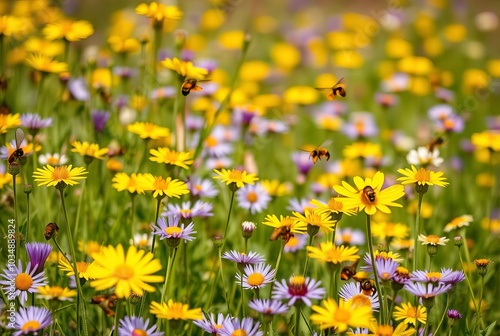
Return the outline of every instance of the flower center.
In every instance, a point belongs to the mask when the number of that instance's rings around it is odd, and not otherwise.
[[[442,278],[442,274],[439,272],[430,272],[426,274],[427,278],[432,282],[437,282]]]
[[[90,263],[84,262],[77,262],[77,269],[78,273],[82,273],[87,271],[89,264]]]
[[[52,180],[57,181],[61,181],[69,178],[69,174],[67,168],[64,166],[60,167],[56,167],[52,173]]]
[[[214,147],[218,144],[218,140],[216,138],[212,136],[208,136],[205,140],[205,145],[208,147]]]
[[[305,278],[302,276],[294,276],[290,281],[289,287],[288,290],[289,294],[296,296],[303,296],[307,294],[307,287],[305,283]]]
[[[59,163],[59,159],[55,157],[52,156],[47,159],[47,164],[48,164],[53,166],[58,164]]]
[[[22,331],[36,331],[40,329],[41,328],[41,324],[37,321],[35,320],[31,320],[27,322],[23,324],[23,325],[21,328]]]
[[[371,302],[367,295],[361,294],[356,294],[349,300],[352,302],[353,306],[358,307],[366,306],[371,307]]]
[[[248,335],[246,331],[242,329],[238,329],[234,331],[231,335],[232,336],[246,336]]]
[[[343,205],[342,203],[338,201],[333,198],[331,198],[327,203],[329,208],[333,211],[342,211],[343,207]]]
[[[127,280],[132,278],[134,275],[134,269],[131,267],[127,265],[123,264],[115,269],[114,275],[118,278],[123,280]]]
[[[170,180],[168,179],[166,180],[161,177],[157,177],[155,180],[153,185],[155,190],[164,190],[168,189],[168,187]]]
[[[247,194],[247,199],[250,203],[254,203],[257,202],[258,198],[257,193],[252,191]]]
[[[381,274],[381,278],[384,280],[389,280],[390,278],[390,274],[388,272],[384,272]]]
[[[175,226],[170,226],[172,227],[167,227],[165,230],[166,233],[172,236],[174,236],[178,235],[184,231],[179,227]]]
[[[420,182],[429,182],[430,180],[430,172],[423,168],[420,168],[420,169],[415,175],[416,180]]]
[[[229,174],[229,180],[234,181],[241,181],[242,179],[242,171],[238,170],[234,169],[236,170],[232,170]]]
[[[169,308],[170,312],[169,312],[172,319],[183,319],[185,315],[183,310],[183,306],[182,303],[178,302],[174,302]]]
[[[347,310],[341,309],[337,309],[334,315],[334,319],[339,322],[343,322],[347,323],[349,320],[351,316],[350,312]]]
[[[264,281],[264,277],[262,274],[258,273],[253,273],[248,276],[248,284],[251,286],[258,286],[262,285]]]
[[[148,333],[142,329],[134,329],[131,334],[131,336],[148,336]]]
[[[63,293],[63,288],[59,286],[53,286],[55,287],[51,287],[50,290],[49,294],[54,297],[58,297],[62,295]]]
[[[427,239],[427,242],[433,245],[435,245],[439,243],[440,239],[438,236],[434,235],[428,235],[426,241]]]
[[[335,247],[333,247],[333,248],[327,251],[326,252],[326,261],[328,262],[335,263],[335,264],[339,263],[341,258],[342,258],[342,254],[340,250],[339,250]]]
[[[392,336],[393,334],[393,327],[389,325],[382,325],[378,327],[375,334],[377,336]]]
[[[418,311],[416,308],[417,307],[409,307],[407,313],[408,316],[411,317],[415,318],[419,316]]]
[[[20,273],[20,274],[16,276],[15,281],[16,288],[23,291],[27,291],[32,285],[33,284],[33,280],[31,276],[29,274],[25,273]]]
[[[342,239],[345,243],[349,244],[351,241],[352,235],[349,233],[345,233],[342,235]]]

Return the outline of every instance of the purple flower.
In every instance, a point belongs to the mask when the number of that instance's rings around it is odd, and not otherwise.
[[[375,98],[376,102],[382,106],[385,107],[389,107],[393,106],[397,104],[399,100],[397,95],[389,93],[381,92],[377,93],[376,92]]]
[[[419,282],[409,282],[405,284],[404,289],[410,293],[421,298],[432,298],[436,296],[444,293],[448,291],[453,285],[447,284],[441,284],[435,285],[431,283],[427,283],[427,284]]]
[[[350,114],[350,122],[343,125],[343,132],[351,139],[363,138],[367,138],[375,136],[378,134],[378,129],[372,114],[367,112],[354,112]]]
[[[271,200],[271,197],[261,183],[257,183],[253,185],[246,185],[242,188],[237,191],[236,196],[239,207],[250,211],[251,214],[257,213],[261,213],[268,205]]]
[[[435,94],[436,98],[446,103],[449,103],[453,101],[455,97],[455,93],[452,91],[451,90],[440,87],[439,87],[435,90]]]
[[[145,320],[141,317],[131,316],[132,317],[126,316],[120,320],[120,325],[118,331],[118,336],[132,336],[139,335],[158,336],[162,336],[165,334],[159,330],[155,330],[159,327],[153,323],[151,327],[149,327],[149,319]]]
[[[461,271],[453,271],[452,269],[448,269],[442,268],[440,272],[420,271],[418,270],[413,272],[410,277],[410,280],[418,282],[432,283],[445,284],[449,284],[453,285],[464,280],[466,275]]]
[[[174,216],[182,218],[189,219],[197,217],[204,218],[208,217],[213,216],[212,209],[213,209],[213,205],[207,202],[197,200],[192,207],[190,201],[184,202],[183,201],[182,205],[176,204],[167,204],[167,208],[165,210],[161,215],[164,216]]]
[[[11,335],[16,336],[32,334],[34,335],[39,334],[36,332],[47,328],[52,322],[52,315],[50,311],[46,308],[42,307],[31,306],[27,308],[21,307],[14,318],[15,322],[15,327],[16,331]]]
[[[291,237],[289,241],[285,244],[284,248],[284,252],[287,253],[293,253],[303,249],[308,243],[309,236],[306,234],[294,234],[294,237]]]
[[[249,307],[254,310],[265,315],[269,315],[286,314],[290,307],[286,305],[280,301],[276,300],[260,299],[255,299],[249,302]]]
[[[353,282],[349,282],[344,284],[339,291],[339,296],[345,300],[343,301],[353,300],[353,302],[362,302],[368,300],[370,301],[371,305],[373,311],[377,311],[380,307],[378,293],[375,292],[373,295],[367,295],[362,292],[359,287],[357,283]]]
[[[309,278],[310,277],[305,278],[302,276],[291,276],[288,283],[284,278],[281,282],[276,282],[272,295],[272,299],[285,300],[289,300],[287,305],[292,306],[298,300],[300,300],[308,306],[312,305],[311,299],[319,299],[323,298],[326,292],[324,288],[320,287],[321,281]]]
[[[256,264],[252,264],[246,265],[244,269],[243,280],[243,289],[259,289],[265,287],[268,283],[272,282],[276,272],[276,270],[272,270],[270,265],[267,265],[263,263]],[[241,283],[241,274],[237,273],[236,275],[237,283]]]
[[[449,284],[453,285],[464,280],[465,280],[465,274],[461,271],[454,271],[450,269],[441,268],[442,277],[440,281],[441,282],[445,284]]]
[[[71,95],[75,100],[80,101],[85,101],[89,100],[90,96],[90,95],[85,78],[81,77],[77,78],[74,78],[70,79],[67,85],[69,91]]]
[[[292,160],[296,166],[299,173],[303,175],[307,175],[314,164],[310,157],[310,153],[303,151],[299,151],[301,152],[293,152],[292,155]]]
[[[288,204],[287,210],[298,212],[302,214],[306,213],[305,212],[305,209],[309,209],[313,207],[310,203],[310,199],[308,198],[299,198],[301,199],[295,198],[291,198],[289,201],[289,206]]]
[[[52,246],[48,243],[36,242],[27,242],[25,246],[31,264],[35,270],[35,275],[43,271],[45,263],[52,250]]]
[[[193,325],[194,324],[205,331],[207,333],[215,335],[219,335],[222,330],[225,323],[231,320],[231,318],[229,315],[224,317],[224,314],[219,313],[216,319],[213,313],[207,319],[207,316],[204,316],[203,320],[197,320],[193,321]]]
[[[210,180],[204,179],[197,177],[192,176],[187,183],[187,185],[191,195],[195,197],[205,197],[212,198],[218,195],[218,191]]]
[[[386,281],[390,280],[394,277],[396,270],[399,265],[398,263],[391,258],[386,259],[382,258],[377,258],[375,261],[377,273],[379,278],[384,281]]]
[[[166,217],[160,217],[157,222],[157,225],[152,224],[150,228],[154,231],[152,233],[160,237],[160,240],[166,239],[184,239],[186,243],[195,239],[195,237],[191,235],[197,232],[193,230],[195,224],[191,223],[186,227],[182,223],[179,227],[179,217],[173,216],[168,216]]]
[[[154,100],[158,99],[167,98],[174,98],[176,93],[176,88],[172,86],[163,86],[165,87],[160,87],[152,90],[150,94],[150,99]]]
[[[458,133],[463,131],[464,127],[464,122],[463,118],[455,114],[452,114],[444,118],[436,121],[436,126],[437,132],[449,132]]]
[[[20,118],[22,126],[23,126],[30,130],[38,130],[42,128],[46,128],[52,125],[52,118],[41,118],[39,114],[32,113],[21,114]]]
[[[447,118],[449,116],[453,114],[453,109],[451,105],[445,104],[439,104],[432,107],[428,110],[428,115],[430,119],[435,121],[439,120],[443,120]]]
[[[23,271],[21,260],[18,260],[18,266],[10,266],[4,270],[4,274],[0,274],[0,276],[7,280],[1,280],[0,284],[4,286],[4,290],[19,298],[20,303],[23,305],[27,301],[28,293],[39,293],[38,288],[48,284],[43,271],[35,275],[35,268],[32,268],[29,262],[26,267],[26,271]]]
[[[456,319],[460,319],[462,318],[462,314],[459,313],[458,310],[453,309],[449,309],[448,311],[447,309],[447,316],[448,318],[456,320]]]
[[[119,77],[121,77],[125,79],[128,79],[136,75],[137,73],[137,69],[129,67],[123,66],[115,66],[113,69],[113,74]]]
[[[219,330],[219,334],[222,336],[243,335],[252,336],[262,336],[263,332],[259,330],[260,325],[259,321],[254,323],[253,318],[248,317],[241,319],[241,323],[238,318],[229,319],[224,322],[223,328]]]
[[[108,111],[98,110],[93,110],[91,113],[92,121],[94,126],[94,130],[97,132],[101,132],[105,129],[106,124],[110,117],[110,113]]]
[[[247,254],[245,253],[241,253],[234,250],[230,250],[232,251],[226,252],[222,255],[222,258],[233,261],[240,265],[245,266],[249,264],[253,264],[265,262],[265,258],[261,255],[256,252],[251,251]]]

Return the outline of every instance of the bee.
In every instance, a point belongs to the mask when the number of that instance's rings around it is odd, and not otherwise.
[[[290,232],[290,227],[288,226],[283,226],[281,227],[275,228],[270,237],[270,240],[273,241],[279,238],[280,238],[285,241],[285,245],[293,236],[294,238],[294,234]]]
[[[186,96],[192,91],[201,91],[202,89],[201,87],[196,84],[199,82],[205,82],[209,80],[199,80],[192,78],[187,78],[182,85],[181,90],[183,95]]]
[[[56,235],[59,230],[59,228],[57,224],[52,222],[46,225],[44,235],[46,240],[50,240],[54,235]]]
[[[357,272],[353,277],[360,285],[360,291],[364,294],[368,296],[373,296],[376,292],[376,287],[374,279],[368,278],[368,274],[365,272]]]
[[[357,261],[350,265],[348,265],[342,268],[340,276],[342,280],[346,281],[351,279],[352,277],[356,275],[357,272],[356,269],[358,265],[360,259],[357,260]]]
[[[311,151],[307,151],[311,154],[309,154],[309,158],[313,161],[314,165],[318,160],[320,160],[324,157],[327,162],[330,158],[330,154],[328,150],[326,148],[322,147],[323,145],[327,146],[332,141],[328,141],[326,144],[324,143],[321,144]],[[304,150],[302,151],[306,151],[308,150]]]
[[[331,93],[326,97],[330,100],[332,100],[339,96],[345,97],[346,95],[345,85],[343,82],[344,77],[343,79],[342,77],[333,87],[327,88],[315,88],[316,90],[323,91],[331,91]]]
[[[444,144],[444,139],[442,137],[438,137],[435,139],[430,143],[429,143],[427,147],[428,147],[429,152],[433,152],[436,148]]]
[[[115,294],[102,294],[100,295],[95,295],[95,296],[91,298],[90,303],[99,305],[100,308],[103,309],[107,316],[110,317],[115,315],[115,313],[114,309],[116,305],[116,302],[118,298]]]
[[[365,198],[366,198],[371,202],[373,203],[375,200],[375,192],[371,186],[365,186],[362,191]]]
[[[24,155],[24,152],[22,148],[21,149],[21,144],[24,139],[24,133],[22,129],[21,128],[17,128],[15,135],[16,148],[12,154],[8,157],[8,164],[12,164],[19,159]]]

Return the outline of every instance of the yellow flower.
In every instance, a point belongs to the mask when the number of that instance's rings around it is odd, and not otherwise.
[[[167,58],[159,63],[167,69],[177,72],[181,76],[185,78],[191,78],[199,80],[204,79],[208,72],[207,70],[203,68],[195,67],[192,62],[188,61],[182,61],[175,57],[173,59]]]
[[[87,177],[82,175],[89,173],[82,167],[77,167],[73,168],[72,165],[66,166],[66,165],[55,167],[55,168],[50,165],[45,166],[36,170],[33,174],[33,176],[40,187],[41,186],[45,185],[48,187],[52,186],[56,186],[61,183],[65,185],[74,185],[78,184],[77,180],[84,179]]]
[[[135,193],[139,194],[143,194],[144,190],[143,186],[140,182],[141,176],[143,174],[136,174],[134,173],[129,176],[129,175],[123,172],[120,172],[115,175],[112,180],[112,187],[119,191],[127,191],[132,194]]]
[[[203,319],[202,309],[200,308],[189,309],[189,306],[180,302],[174,302],[171,298],[167,303],[163,302],[163,303],[152,302],[150,308],[150,313],[156,315],[157,318],[165,319],[170,320],[199,320]]]
[[[335,245],[331,242],[324,242],[320,244],[320,248],[313,247],[311,246],[307,246],[308,256],[311,258],[320,260],[328,263],[339,264],[348,261],[354,262],[360,258],[356,253],[360,250],[357,248],[352,246],[350,247],[342,246],[344,245],[338,246]]]
[[[17,113],[15,114],[10,114],[4,115],[6,114],[0,114],[0,134],[6,133],[9,129],[14,128],[21,125],[20,115]]]
[[[344,68],[349,69],[356,69],[361,67],[364,63],[364,59],[360,52],[355,49],[350,50],[346,49],[347,50],[340,50],[334,53],[332,57],[332,64],[336,67]]]
[[[280,215],[279,220],[276,215],[270,215],[268,214],[265,219],[265,221],[261,223],[275,228],[289,228],[286,230],[292,233],[303,234],[307,231],[307,226],[304,222],[300,222],[289,216],[285,216]]]
[[[315,211],[319,213],[336,214],[342,213],[343,214],[351,215],[356,213],[355,209],[349,209],[345,208],[342,202],[338,200],[338,198],[333,197],[329,199],[329,200],[326,204],[318,200],[313,199],[310,203],[316,206],[317,207]]]
[[[313,305],[312,309],[315,313],[310,316],[311,321],[319,326],[322,330],[332,328],[337,333],[342,333],[346,331],[349,326],[354,328],[358,327],[367,328],[372,317],[372,311],[370,306],[361,306],[353,305],[352,301],[346,301],[342,300],[338,303],[329,297],[328,299],[322,301],[322,306]]]
[[[453,219],[452,221],[447,224],[446,225],[443,231],[445,232],[449,232],[453,230],[458,229],[462,227],[467,227],[474,220],[472,216],[470,215],[463,215]]]
[[[243,31],[239,30],[230,30],[232,31],[227,31],[220,33],[219,38],[219,43],[223,48],[231,50],[238,50],[242,48],[244,44],[245,38],[245,34]]]
[[[136,122],[133,124],[128,125],[127,129],[131,132],[139,135],[143,139],[155,139],[166,138],[170,136],[170,131],[168,128],[159,126],[152,123],[146,122]]]
[[[115,53],[121,53],[123,54],[136,52],[140,50],[140,44],[138,40],[134,38],[130,38],[114,35],[116,36],[110,36],[107,41],[111,48]]]
[[[427,58],[423,57],[412,56],[408,56],[400,60],[398,63],[399,70],[406,73],[416,75],[420,75],[422,76],[429,75],[433,69],[433,64],[431,60]]]
[[[412,304],[408,302],[409,303],[402,303],[400,307],[396,305],[395,312],[392,314],[397,321],[401,320],[405,320],[402,322],[408,324],[413,324],[415,327],[417,319],[420,323],[425,325],[427,317],[427,312],[425,307],[419,305],[416,307],[412,306]]]
[[[224,11],[218,8],[211,8],[205,11],[204,11],[200,20],[200,27],[204,30],[212,31],[219,28],[225,21],[226,19],[226,15]]]
[[[16,38],[20,38],[26,35],[31,29],[32,25],[30,21],[26,18],[16,17],[14,16],[4,15],[0,17],[0,36],[10,36]]]
[[[464,40],[467,34],[467,30],[466,27],[460,24],[451,24],[447,26],[446,26],[444,30],[444,34],[445,38],[451,42],[456,43],[460,42]]]
[[[373,332],[372,336],[411,336],[415,334],[415,329],[410,327],[407,330],[407,324],[401,323],[395,328],[390,325],[378,325],[377,321],[376,319],[372,319],[369,326],[369,330]]]
[[[94,279],[93,273],[100,270],[99,266],[93,262],[92,263],[86,262],[80,262],[76,262],[77,267],[78,277],[87,280]],[[59,263],[59,268],[64,272],[66,272],[67,277],[75,275],[73,267],[64,256],[60,256]]]
[[[444,237],[439,237],[435,235],[430,235],[426,236],[422,234],[419,234],[418,239],[422,244],[423,245],[428,245],[435,246],[440,245],[444,246],[449,240],[448,238]]]
[[[283,100],[288,104],[296,104],[307,105],[315,103],[318,99],[318,91],[311,87],[307,86],[293,86],[289,88],[284,92]]]
[[[244,171],[236,169],[229,170],[225,169],[218,170],[214,168],[214,172],[218,175],[212,178],[220,180],[231,188],[235,188],[235,189],[243,187],[246,184],[254,184],[258,179],[254,174]]]
[[[46,285],[42,287],[38,287],[38,292],[37,297],[41,299],[50,300],[67,301],[71,301],[74,299],[71,299],[77,295],[77,290],[72,290],[68,288],[63,288],[59,286],[52,286]]]
[[[445,173],[441,172],[436,172],[421,168],[417,171],[417,170],[412,164],[411,169],[398,169],[398,172],[405,176],[397,178],[403,185],[406,184],[414,183],[418,185],[434,185],[442,187],[446,186],[450,183],[445,182],[446,178],[441,176]]]
[[[66,63],[53,60],[52,58],[41,54],[30,54],[26,59],[26,64],[34,69],[44,73],[59,73],[63,72],[68,71],[68,66]]]
[[[337,198],[348,208],[358,207],[358,211],[365,210],[366,214],[371,215],[375,214],[377,210],[386,213],[391,213],[389,206],[400,207],[402,206],[394,201],[400,198],[404,195],[404,189],[402,185],[394,185],[382,190],[382,188],[384,181],[384,173],[378,172],[371,178],[367,178],[364,180],[358,176],[354,177],[355,188],[344,181],[342,182],[342,186],[338,185],[333,188],[340,195],[345,197],[343,198]]]
[[[97,253],[101,251],[102,245],[99,243],[95,241],[88,241],[82,242],[84,241],[78,241],[78,250],[83,252],[87,255],[91,257],[93,253]]]
[[[335,227],[336,221],[332,220],[329,214],[325,213],[320,213],[315,210],[311,210],[305,209],[303,215],[297,212],[292,212],[296,220],[307,226],[317,227],[327,233],[332,231]]]
[[[137,250],[135,246],[130,246],[125,254],[123,247],[120,243],[116,248],[112,246],[103,247],[100,253],[94,253],[92,256],[97,264],[102,267],[97,271],[93,272],[94,279],[90,285],[98,290],[105,290],[114,286],[114,293],[120,298],[128,298],[132,292],[141,295],[145,292],[154,292],[155,288],[148,283],[155,283],[162,282],[164,278],[159,275],[154,275],[157,271],[161,270],[162,267],[159,259],[155,259],[152,253],[141,250]]]
[[[487,149],[492,151],[499,152],[500,150],[500,132],[492,130],[488,130],[480,133],[474,133],[471,138],[472,144],[478,149]]]
[[[108,152],[108,148],[100,148],[98,144],[85,142],[81,143],[80,141],[75,141],[71,143],[74,148],[71,151],[79,154],[85,157],[88,157],[96,159],[103,160],[103,155],[106,155]]]
[[[269,64],[263,61],[253,60],[255,61],[247,61],[242,64],[239,74],[240,79],[243,81],[251,81],[258,82],[264,80],[268,75],[270,71],[270,67]]]
[[[489,87],[490,83],[490,76],[485,71],[481,69],[477,69],[473,68],[474,69],[469,69],[465,70],[462,76],[462,91],[467,94],[474,94],[479,89],[484,89]]]
[[[108,89],[111,87],[112,79],[112,75],[110,69],[106,68],[97,68],[92,72],[91,79],[91,84],[93,88],[104,89]]]
[[[93,34],[94,30],[90,22],[83,20],[79,20],[75,21],[66,19],[59,22],[52,23],[45,26],[42,32],[45,37],[49,40],[64,39],[67,41],[72,42],[79,41],[87,38]]]
[[[154,176],[148,173],[139,177],[140,184],[141,184],[145,191],[153,191],[153,197],[162,196],[173,197],[180,198],[180,196],[189,193],[186,183],[170,177],[165,179],[160,176]]]
[[[280,197],[288,195],[291,193],[291,185],[288,183],[281,183],[277,180],[261,180],[261,184],[266,190],[270,196],[276,197]]]
[[[409,228],[406,224],[388,222],[382,221],[372,221],[371,226],[373,236],[378,238],[381,240],[386,240],[386,238],[392,239],[393,238],[400,239],[404,239],[408,237],[409,233]]]
[[[409,56],[413,53],[413,45],[408,41],[402,38],[399,38],[395,37],[390,39],[386,42],[385,48],[387,55],[392,58],[401,58]]]
[[[271,48],[270,55],[274,63],[280,68],[286,70],[290,70],[296,67],[300,63],[301,57],[300,53],[295,46],[289,43],[283,42],[274,44]]]
[[[365,158],[382,158],[382,151],[380,145],[375,143],[365,142],[355,142],[350,145],[346,146],[343,151],[343,156],[350,159]]]
[[[135,8],[135,12],[140,15],[148,17],[152,19],[157,23],[162,23],[165,19],[172,20],[180,20],[183,16],[183,12],[176,6],[168,6],[161,3],[151,2],[150,4],[142,3]]]
[[[46,40],[36,37],[31,37],[23,43],[26,50],[31,53],[39,53],[43,55],[48,57],[52,57],[57,56],[63,53],[64,49],[64,44],[60,41],[52,41]]]
[[[150,154],[152,155],[149,159],[154,162],[163,163],[170,165],[173,165],[181,167],[185,169],[189,169],[188,165],[192,164],[193,162],[192,158],[193,154],[192,152],[178,152],[165,147],[161,147],[157,149],[151,149]]]

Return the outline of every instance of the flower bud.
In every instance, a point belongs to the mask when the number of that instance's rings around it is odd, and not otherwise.
[[[463,238],[461,236],[458,236],[454,237],[454,245],[458,247],[459,249],[463,244]]]
[[[256,228],[256,224],[250,221],[244,221],[242,224],[242,234],[244,238],[249,238],[252,236],[253,232]]]

